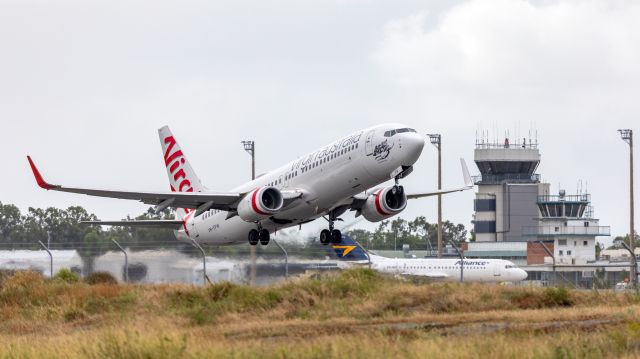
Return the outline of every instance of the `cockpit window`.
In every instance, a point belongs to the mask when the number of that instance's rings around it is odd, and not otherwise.
[[[399,128],[401,129],[396,129],[388,131],[387,130],[384,134],[385,137],[391,137],[398,133],[411,132],[416,133],[416,130],[409,128]]]

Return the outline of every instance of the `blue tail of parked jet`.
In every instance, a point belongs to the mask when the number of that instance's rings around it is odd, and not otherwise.
[[[331,245],[337,255],[338,259],[348,261],[353,261],[368,260],[367,254],[365,252],[350,236],[343,234],[341,243]]]

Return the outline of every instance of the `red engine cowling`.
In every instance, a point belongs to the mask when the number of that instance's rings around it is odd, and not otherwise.
[[[255,222],[272,216],[280,211],[283,205],[283,197],[280,191],[274,187],[261,187],[249,192],[240,202],[237,209],[239,217],[245,221],[250,222]]]
[[[377,222],[395,215],[399,213],[406,208],[407,203],[407,199],[402,186],[391,186],[374,191],[367,199],[365,204],[362,209],[362,213],[365,219],[371,222]]]

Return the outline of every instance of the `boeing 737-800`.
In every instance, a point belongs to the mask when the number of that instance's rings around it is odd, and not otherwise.
[[[161,192],[138,192],[64,187],[46,183],[29,155],[28,160],[38,185],[44,189],[96,196],[135,200],[154,205],[157,212],[169,207],[177,208],[175,220],[105,221],[88,222],[103,225],[174,227],[177,239],[219,245],[245,243],[267,245],[271,234],[278,229],[304,224],[324,216],[328,221],[328,228],[319,233],[322,244],[339,243],[342,237],[340,231],[334,228],[334,222],[348,210],[356,211],[356,216],[361,215],[372,223],[396,215],[405,209],[407,200],[470,189],[472,185],[466,166],[462,160],[465,187],[424,193],[406,194],[404,189],[398,182],[412,171],[413,165],[421,155],[426,140],[414,130],[399,124],[384,124],[358,131],[284,165],[228,192],[209,191],[203,186],[168,127],[162,127],[158,131],[171,191]],[[391,179],[395,179],[394,186],[376,187]]]
[[[399,275],[428,277],[436,280],[451,281],[456,281],[460,280],[461,266],[463,271],[463,280],[471,282],[514,282],[523,280],[527,278],[527,272],[519,268],[510,261],[498,259],[466,259],[462,260],[458,258],[393,258],[383,257],[366,251],[348,235],[343,235],[341,243],[332,245],[339,260],[343,261],[348,267],[354,265],[365,265],[370,263],[372,269],[384,273]]]

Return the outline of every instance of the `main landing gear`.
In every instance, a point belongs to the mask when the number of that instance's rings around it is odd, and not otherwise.
[[[268,244],[270,240],[270,234],[268,230],[264,229],[259,225],[258,224],[258,229],[253,229],[249,231],[248,236],[248,240],[250,245],[254,246],[258,244],[258,242],[262,245],[268,245]]]
[[[337,244],[341,243],[341,239],[342,235],[340,230],[334,229],[325,229],[321,231],[320,238],[320,243],[324,245],[328,245],[329,243],[333,244]]]
[[[325,229],[321,231],[320,236],[320,243],[324,245],[333,244],[337,244],[341,243],[342,238],[342,234],[340,230],[334,228],[334,221],[342,219],[338,219],[334,213],[330,213],[328,221],[329,223],[329,229]]]

